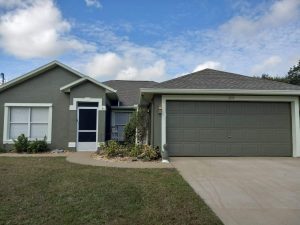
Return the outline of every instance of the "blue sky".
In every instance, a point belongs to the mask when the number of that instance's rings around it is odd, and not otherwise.
[[[0,72],[5,72],[7,81],[11,79],[55,59],[99,80],[118,79],[152,80],[161,81],[206,68],[219,69],[249,75],[260,75],[265,72],[274,75],[284,75],[300,58],[300,0],[268,0],[262,1],[248,0],[191,0],[187,1],[183,0],[76,0],[72,1],[52,0],[0,0]]]

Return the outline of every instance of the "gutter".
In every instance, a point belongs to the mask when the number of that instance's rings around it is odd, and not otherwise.
[[[259,90],[239,89],[179,89],[159,88],[141,88],[140,90],[141,94],[145,93],[160,94],[233,94],[264,95],[299,95],[300,97],[300,90]]]

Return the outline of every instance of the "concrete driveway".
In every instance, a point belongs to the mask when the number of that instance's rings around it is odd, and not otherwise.
[[[300,225],[300,158],[216,158],[194,157],[172,157],[171,162],[179,171],[184,178],[221,219],[225,224],[232,225]]]

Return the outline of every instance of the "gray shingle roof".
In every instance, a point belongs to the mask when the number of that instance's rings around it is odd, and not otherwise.
[[[288,84],[280,82],[261,79],[227,72],[210,69],[205,69],[200,71],[182,76],[177,78],[165,81],[154,86],[154,88],[159,88],[182,89],[234,89],[257,90],[300,90],[300,86]]]
[[[116,90],[117,90],[117,95],[118,95],[121,106],[132,106],[139,103],[138,102],[140,93],[140,88],[150,88],[157,84],[157,82],[151,81],[138,81],[118,80],[108,80],[110,81],[102,82],[106,85]]]

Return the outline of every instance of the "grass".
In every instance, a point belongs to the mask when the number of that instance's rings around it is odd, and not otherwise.
[[[64,157],[52,158],[16,158],[0,157],[0,224],[25,224],[36,225],[47,224],[51,225],[58,224],[89,224],[128,224],[132,225],[163,224],[181,225],[186,224],[223,224],[174,169],[126,169],[84,166],[66,162]]]

